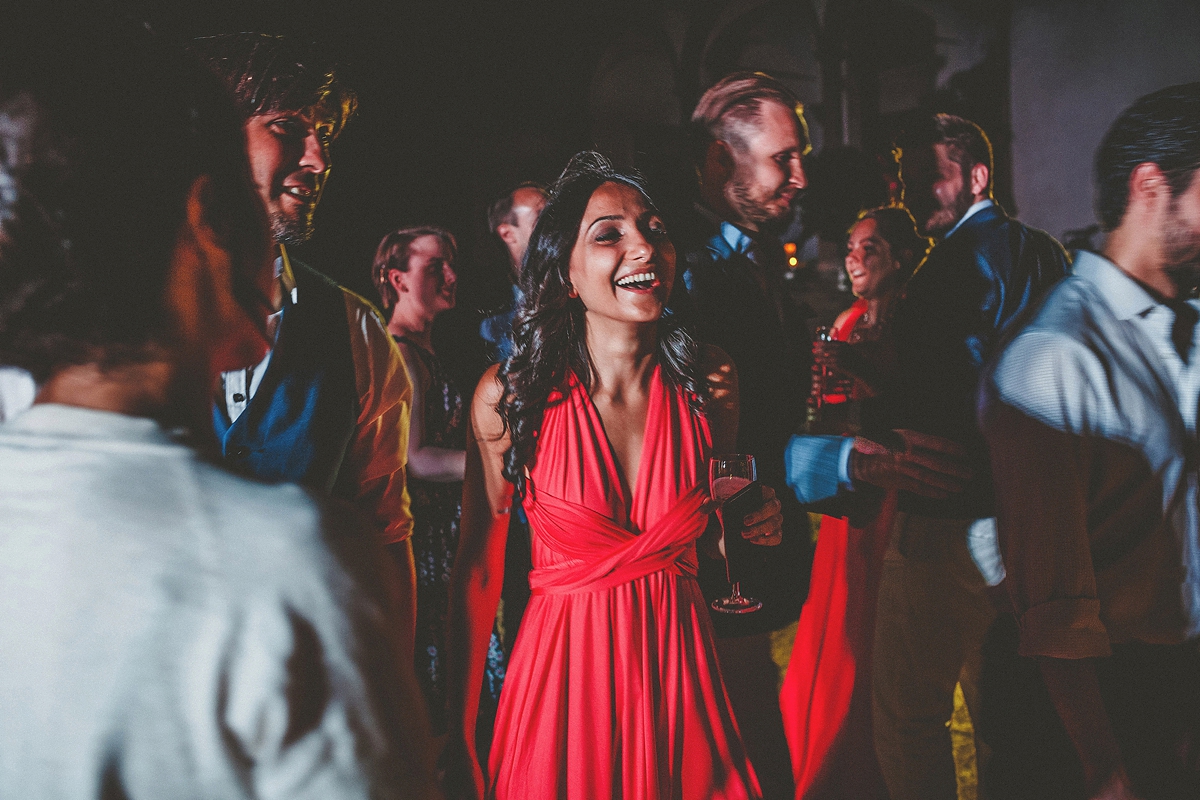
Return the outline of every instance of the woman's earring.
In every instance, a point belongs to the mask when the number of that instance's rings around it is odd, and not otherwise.
[[[573,299],[579,297],[578,292],[574,289],[573,285],[568,284],[568,296]]]

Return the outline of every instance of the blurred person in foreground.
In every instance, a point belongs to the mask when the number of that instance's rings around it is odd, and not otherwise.
[[[411,428],[408,440],[408,484],[414,521],[412,541],[417,577],[417,628],[414,666],[428,705],[434,735],[446,734],[446,624],[450,577],[459,538],[466,446],[466,408],[460,391],[441,364],[433,349],[432,332],[435,317],[455,307],[457,242],[451,233],[436,226],[401,228],[386,235],[378,245],[371,274],[391,333],[410,368],[413,390]],[[503,652],[495,633],[489,644],[484,680],[485,726],[488,734],[504,675]]]
[[[984,677],[985,729],[996,755],[983,783],[993,798],[1147,798],[1200,798],[1200,530],[1197,505],[1197,402],[1200,386],[1199,303],[1192,298],[1200,281],[1200,82],[1167,88],[1139,99],[1115,120],[1096,152],[1097,210],[1106,238],[1102,253],[1079,252],[1073,275],[1053,290],[992,366],[984,382],[980,413],[994,468],[1000,540],[1016,619],[989,641]]]
[[[366,300],[289,256],[288,246],[304,242],[312,235],[314,214],[331,166],[331,146],[356,109],[355,96],[315,54],[291,40],[254,33],[239,33],[194,40],[189,47],[226,82],[241,113],[253,181],[267,212],[275,250],[271,298],[276,313],[271,320],[272,350],[251,368],[224,372],[212,415],[224,458],[232,468],[263,479],[293,481],[352,503],[373,523],[399,569],[403,645],[410,648],[415,626],[415,580],[411,546],[412,519],[404,480],[412,389],[404,362],[374,308]]]
[[[863,486],[842,498],[837,510],[823,517],[816,546],[809,596],[801,612],[796,639],[780,698],[798,799],[838,795],[864,800],[888,797],[876,756],[872,728],[871,679],[876,606],[883,556],[896,515],[897,490]],[[912,216],[905,208],[892,206],[863,211],[849,230],[845,268],[857,301],[838,317],[829,334],[831,340],[856,345],[879,342],[888,336],[895,306],[904,285],[931,244],[917,233]],[[815,348],[812,430],[834,435],[799,437],[791,453],[799,464],[798,444],[841,445],[840,436],[853,437],[871,422],[860,418],[870,387],[844,378],[823,364],[824,349],[819,342]],[[858,441],[859,450],[874,450],[873,442]],[[822,469],[821,459],[806,460],[811,469]],[[948,489],[955,486],[954,476],[946,476]]]
[[[344,798],[425,797],[435,794],[423,731],[427,725],[412,670],[398,667],[393,603],[378,571],[375,537],[348,510],[325,505],[296,486],[269,486],[233,475],[210,462],[219,453],[211,429],[210,398],[220,372],[258,362],[265,353],[269,287],[266,224],[249,178],[240,118],[218,80],[196,62],[141,30],[80,23],[71,28],[45,16],[35,26],[5,25],[0,44],[0,360],[28,369],[42,385],[34,407],[0,427],[0,765],[0,797]]]
[[[807,184],[801,161],[809,146],[800,103],[785,85],[761,73],[739,72],[725,78],[705,92],[691,117],[700,197],[689,218],[671,233],[678,246],[682,286],[676,287],[673,303],[680,315],[693,324],[698,340],[726,351],[738,370],[740,406],[736,452],[754,455],[760,480],[775,490],[783,506],[783,540],[780,547],[750,555],[755,560],[742,589],[764,603],[760,611],[735,616],[712,611],[722,669],[743,737],[767,797],[788,797],[792,792],[787,748],[777,701],[779,681],[786,664],[774,658],[790,641],[806,593],[811,554],[811,532],[807,515],[786,489],[783,453],[789,437],[801,429],[807,385],[809,344],[805,324],[790,303],[783,284],[784,253],[772,229],[788,216],[795,197]],[[729,592],[723,561],[701,556],[700,584],[709,600]]]

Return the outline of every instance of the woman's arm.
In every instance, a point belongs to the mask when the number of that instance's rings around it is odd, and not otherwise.
[[[496,408],[502,392],[496,365],[485,373],[475,393],[468,432],[460,538],[451,577],[447,632],[447,675],[451,725],[446,764],[447,794],[451,797],[483,798],[484,778],[475,751],[475,728],[486,653],[503,582],[505,549],[513,487],[502,475],[503,456],[510,442]]]
[[[462,450],[423,445],[424,397],[431,387],[431,377],[420,359],[406,342],[397,342],[412,377],[413,393],[410,420],[410,433],[408,441],[407,472],[408,476],[433,482],[451,482],[464,480],[466,453]]]

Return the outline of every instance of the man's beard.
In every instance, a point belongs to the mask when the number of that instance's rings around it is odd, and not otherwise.
[[[770,193],[755,193],[754,186],[736,176],[731,181],[727,190],[727,198],[734,211],[744,220],[758,226],[766,225],[777,220],[786,214],[789,206],[785,205],[778,211],[766,207],[767,203],[780,197],[780,189]]]
[[[929,236],[941,236],[950,230],[959,222],[974,203],[973,197],[968,183],[964,180],[964,185],[949,207],[940,206],[932,213],[928,217],[923,226],[923,234]]]
[[[1184,297],[1188,297],[1200,282],[1200,231],[1189,227],[1178,215],[1178,198],[1173,196],[1161,232],[1165,271]]]
[[[272,237],[276,243],[292,246],[302,244],[311,238],[314,228],[312,211],[303,212],[297,217],[291,217],[279,211],[272,211],[269,216]]]

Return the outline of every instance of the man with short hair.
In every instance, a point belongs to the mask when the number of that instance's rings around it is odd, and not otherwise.
[[[539,183],[525,182],[496,200],[488,210],[488,223],[490,232],[501,240],[508,255],[511,286],[511,299],[506,307],[484,319],[480,326],[480,335],[490,346],[490,356],[493,362],[504,361],[512,352],[512,323],[522,295],[518,284],[529,240],[547,198],[545,190]]]
[[[399,568],[404,620],[402,640],[410,651],[415,629],[415,576],[411,546],[412,521],[405,481],[411,385],[400,353],[370,303],[289,256],[287,246],[305,241],[313,234],[313,216],[331,165],[330,146],[355,110],[356,99],[314,55],[289,40],[250,32],[197,39],[191,48],[225,81],[242,113],[251,173],[267,213],[276,246],[274,344],[264,361],[249,369],[225,373],[212,415],[227,464],[264,479],[292,481],[352,502],[374,523]]]
[[[7,20],[0,35],[0,361],[29,370],[42,386],[34,406],[0,427],[0,766],[0,796],[27,798],[157,797],[328,798],[427,797],[434,792],[421,702],[412,668],[396,661],[394,611],[377,570],[377,542],[348,509],[326,505],[296,486],[270,486],[233,475],[212,464],[211,396],[220,372],[258,362],[266,352],[269,281],[266,222],[251,184],[240,118],[219,81],[199,64],[141,30],[39,15]]]
[[[789,436],[799,430],[807,390],[808,344],[806,332],[783,287],[784,257],[771,225],[785,218],[797,194],[806,184],[801,158],[810,149],[800,102],[785,85],[762,73],[741,72],[726,77],[703,94],[692,116],[700,198],[690,219],[670,232],[678,252],[685,297],[676,292],[676,312],[691,314],[699,339],[727,351],[737,368],[740,400],[738,450],[755,456],[759,479],[774,489],[784,508],[783,544],[775,548],[754,548],[741,591],[764,602],[761,611],[739,615],[712,613],[724,677],[746,746],[767,797],[792,795],[792,778],[777,698],[779,673],[786,666],[773,660],[779,645],[787,645],[806,593],[812,552],[808,516],[786,489],[783,454]],[[729,594],[723,560],[702,556],[699,579],[707,600]]]
[[[1018,616],[996,678],[985,683],[985,701],[1007,724],[986,783],[993,796],[1017,798],[1200,798],[1200,529],[1197,506],[1197,400],[1200,393],[1199,303],[1191,298],[1200,280],[1200,82],[1167,88],[1139,99],[1116,119],[1096,153],[1097,207],[1106,238],[1102,254],[1079,252],[1073,275],[1053,290],[995,362],[984,381],[980,417],[991,453],[1008,590]]]
[[[985,590],[1004,577],[996,550],[993,501],[986,446],[975,420],[975,397],[981,371],[1011,321],[1066,274],[1070,263],[1061,245],[1047,234],[1012,220],[993,199],[993,155],[986,135],[974,122],[939,113],[901,139],[905,200],[923,234],[940,238],[907,284],[893,320],[896,370],[883,386],[871,412],[893,431],[909,430],[955,442],[964,450],[974,476],[960,492],[925,495],[902,490],[896,525],[883,563],[873,656],[874,734],[880,763],[892,800],[956,798],[957,792],[949,729],[956,683],[960,684],[973,718],[978,718],[977,684],[981,642],[996,612]],[[847,465],[850,480],[887,485],[874,476],[896,456],[854,452]]]

